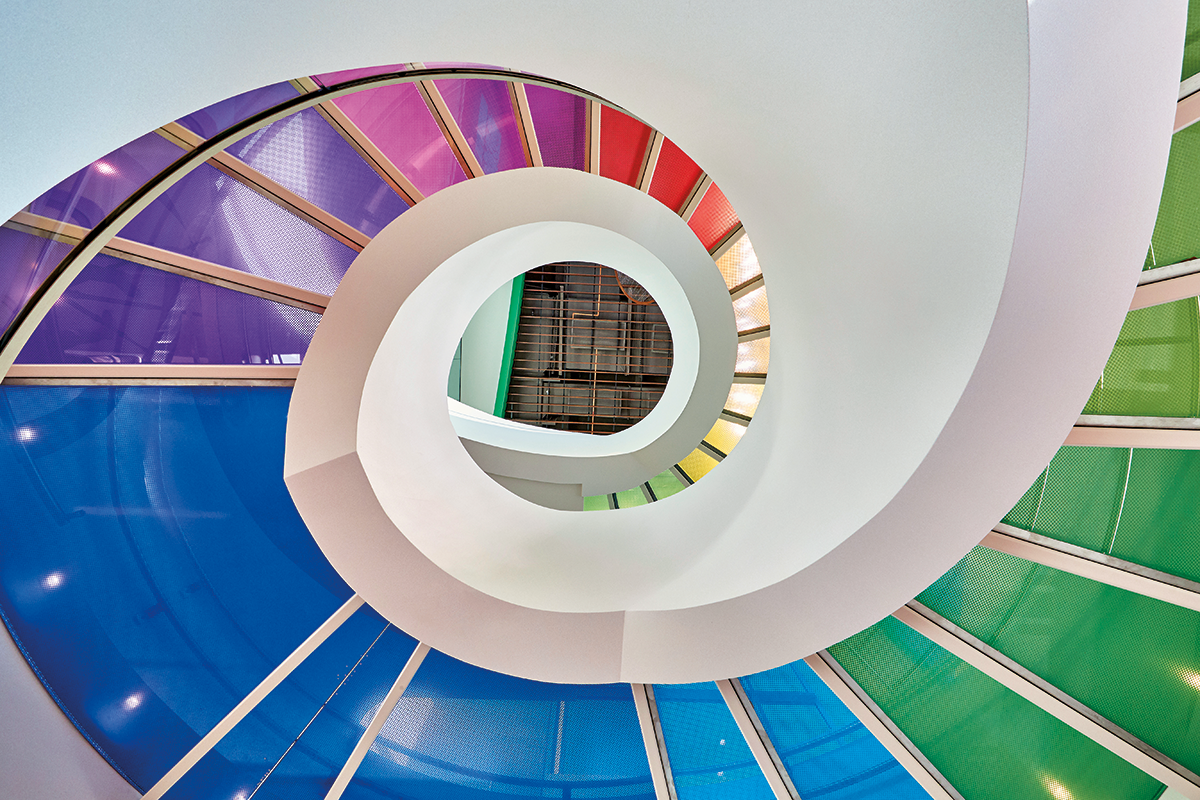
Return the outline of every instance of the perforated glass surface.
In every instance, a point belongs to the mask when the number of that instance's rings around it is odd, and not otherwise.
[[[631,185],[636,183],[646,155],[652,133],[651,129],[643,123],[609,106],[602,106],[601,111],[600,136],[600,156],[599,175]]]
[[[0,227],[0,331],[9,325],[37,288],[61,262],[70,250],[71,246],[5,227]]]
[[[738,223],[738,218],[731,205],[716,184],[711,184],[688,222],[689,225],[707,249],[712,251]]]
[[[1062,800],[1067,797],[1094,800],[1153,800],[1163,791],[1163,786],[1099,745],[889,616],[879,623],[828,649],[844,668],[966,800]]]
[[[768,370],[770,347],[770,336],[746,342],[740,342],[738,346],[735,372],[742,374],[765,374]]]
[[[635,488],[623,491],[617,493],[617,502],[618,508],[630,508],[647,504],[648,501],[640,486]]]
[[[320,320],[318,314],[100,254],[88,264],[46,315],[18,356],[17,363],[286,364],[299,364]]]
[[[527,84],[525,89],[544,166],[582,170],[586,168],[587,124],[586,110],[587,101],[582,97],[542,86]]]
[[[1193,223],[1200,211],[1200,129],[1193,125],[1172,135],[1170,154],[1155,228],[1145,260],[1145,268],[1169,265],[1200,256],[1200,234]]]
[[[632,694],[628,685],[561,685],[540,683],[502,675],[467,665],[431,650],[381,732],[344,795],[349,800],[400,797],[418,799],[512,797],[589,798],[635,798],[653,800],[654,793]]]
[[[664,138],[649,189],[649,194],[676,212],[681,211],[703,173],[699,166],[669,139]]]
[[[444,79],[434,81],[461,131],[486,174],[527,166],[507,81],[472,79]]]
[[[733,302],[737,331],[746,331],[770,325],[770,317],[765,286],[747,293]]]
[[[750,384],[736,383],[731,386],[730,392],[725,404],[725,409],[744,416],[753,417],[761,398],[765,386],[761,384]]]
[[[368,77],[390,73],[404,72],[407,68],[407,64],[394,64],[371,67],[351,69],[328,73],[324,73],[312,76],[313,80],[320,85],[326,87],[341,83]]]
[[[209,164],[202,164],[153,202],[121,231],[119,236],[330,296],[357,253]]]
[[[677,464],[693,482],[702,479],[718,462],[712,456],[700,449],[696,449]]]
[[[259,112],[298,96],[299,92],[289,82],[282,82],[252,90],[214,104],[178,120],[181,125],[206,138],[210,138],[239,122]]]
[[[683,484],[669,469],[652,478],[648,481],[655,496],[659,500],[673,495],[685,488]]]
[[[705,441],[726,455],[730,453],[740,440],[746,430],[746,426],[724,420],[718,420],[710,431],[705,437]]]
[[[677,685],[654,685],[654,693],[662,728],[662,734],[679,800],[774,800],[774,796],[753,755],[741,734],[733,717],[714,682]]]
[[[289,390],[194,387],[29,387],[0,387],[0,545],[0,606],[6,624],[56,701],[88,739],[143,791],[150,786],[352,594],[318,550],[295,510],[282,480],[283,439]]]
[[[778,668],[742,678],[741,684],[761,723],[801,798],[824,797],[834,800],[925,800],[928,796],[920,786],[802,660]]]
[[[761,269],[748,236],[742,235],[716,263],[725,281],[728,288],[732,289],[745,283],[761,274]]]

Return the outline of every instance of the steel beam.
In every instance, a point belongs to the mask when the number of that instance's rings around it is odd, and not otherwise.
[[[689,222],[713,182],[707,174],[702,174],[679,213],[685,222]]]
[[[1200,271],[1190,273],[1146,283],[1140,284],[1135,291],[1130,306],[1131,311],[1194,297],[1200,294]]]
[[[914,600],[894,613],[894,617],[947,651],[964,661],[1142,771],[1192,800],[1200,800],[1200,777],[1049,683],[996,649]]]
[[[859,721],[889,752],[934,800],[964,800],[962,796],[844,669],[828,652],[822,651],[804,659],[806,663]]]
[[[284,680],[363,604],[362,598],[355,594],[348,600],[275,669],[210,731],[143,796],[143,800],[158,800],[173,786],[268,695]]]
[[[84,364],[17,364],[12,366],[3,380],[4,385],[238,385],[290,386],[294,385],[300,366],[290,365],[153,364]]]
[[[587,171],[592,174],[599,175],[600,169],[600,142],[601,112],[602,106],[598,101],[588,100],[586,109],[587,117]]]
[[[651,137],[636,184],[636,188],[647,194],[652,182],[665,137],[658,130],[653,130]]]
[[[516,115],[518,129],[528,165],[534,167],[540,167],[544,166],[539,143],[528,100],[524,83],[513,81],[508,84],[511,98]]]
[[[1098,426],[1078,424],[1071,429],[1063,445],[1077,446],[1132,448],[1149,448],[1187,450],[1200,449],[1200,429]]]
[[[652,686],[647,684],[633,683],[631,687],[654,788],[656,800],[677,800],[672,774],[659,719]]]
[[[777,800],[800,800],[795,787],[773,744],[738,679],[716,680],[717,686],[739,729],[747,743]]]
[[[714,261],[718,261],[742,239],[745,235],[745,229],[739,224],[730,235],[724,238],[712,252],[711,255]]]

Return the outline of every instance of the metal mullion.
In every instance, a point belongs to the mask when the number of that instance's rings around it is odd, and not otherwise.
[[[847,708],[934,800],[965,800],[962,796],[900,729],[895,723],[827,651],[821,651],[803,660]]]
[[[719,419],[746,427],[750,424],[752,418],[748,416],[727,409],[723,409],[720,415]]]
[[[533,167],[540,167],[544,166],[536,131],[529,105],[524,83],[510,80],[508,87],[518,125],[518,131],[526,158],[527,165]]]
[[[1177,103],[1173,132],[1177,133],[1200,120],[1200,92],[1195,92],[1180,99]]]
[[[915,600],[897,610],[893,616],[923,636],[1048,713],[1153,778],[1193,800],[1200,800],[1200,777],[991,646]]]
[[[741,238],[744,233],[744,228],[739,220],[729,231],[725,233],[709,251],[714,261],[730,249],[737,240]]]
[[[466,138],[433,80],[420,80],[416,85],[457,160],[468,178],[480,177],[484,174],[484,170],[467,142]]]
[[[702,201],[713,181],[707,174],[702,174],[693,188],[679,213],[685,222],[689,221]]]
[[[326,795],[324,800],[339,800],[394,709],[411,682],[429,650],[429,645],[419,642],[368,724]]]
[[[3,379],[5,384],[17,384],[140,385],[146,383],[189,385],[221,385],[227,383],[262,383],[268,385],[294,383],[298,375],[299,365],[251,365],[187,364],[107,364],[82,363],[78,364],[15,364]]]
[[[280,684],[363,604],[363,599],[356,594],[348,600],[260,683],[219,722],[143,796],[143,800],[158,800],[168,791],[228,733]]]
[[[1200,430],[1181,428],[1122,427],[1081,425],[1075,425],[1069,432],[1063,444],[1069,446],[1171,449],[1184,450],[1200,450]]]
[[[700,441],[699,449],[711,456],[719,462],[725,459],[728,455],[705,440]]]
[[[1193,258],[1172,264],[1154,267],[1150,269],[1144,269],[1139,275],[1138,283],[1139,287],[1200,272],[1200,258]]]
[[[592,174],[600,175],[600,162],[601,104],[594,100],[588,99],[586,111],[587,117],[586,123],[587,161],[587,171]]]
[[[678,800],[652,685],[634,683],[630,684],[633,695],[644,747],[649,764],[656,800]]]
[[[1135,291],[1130,306],[1131,311],[1163,304],[1200,295],[1200,272],[1193,272],[1176,276],[1140,284]]]
[[[738,332],[738,343],[744,343],[770,337],[770,325],[768,324]]]
[[[360,251],[370,242],[371,237],[279,183],[223,149],[210,157],[207,163],[289,213],[353,249]],[[178,123],[171,122],[156,131],[165,138],[190,150],[200,146],[206,141]]]
[[[731,300],[736,301],[765,285],[763,275],[760,273],[730,289]]]
[[[652,135],[642,162],[641,168],[635,186],[644,193],[648,193],[652,182],[665,137],[659,130],[652,130]]]
[[[1184,608],[1200,612],[1200,583],[1075,545],[1001,523],[979,543],[983,546],[1028,561]]]
[[[778,800],[800,800],[799,795],[777,751],[766,732],[753,706],[737,678],[716,681],[717,686],[770,787]]]

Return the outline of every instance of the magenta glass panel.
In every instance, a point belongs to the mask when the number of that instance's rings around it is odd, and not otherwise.
[[[448,186],[466,179],[465,175],[418,90],[413,84],[399,84],[361,91],[335,100],[336,104],[416,187],[426,197]]]
[[[409,207],[329,124],[315,109],[306,109],[253,133],[228,148],[229,152],[307,200],[372,237]]]
[[[109,213],[139,188],[181,156],[185,151],[157,134],[149,133],[118,149],[79,171],[39,197],[30,204],[29,210],[33,213],[88,228],[94,227]]]
[[[507,82],[503,81],[478,79],[445,79],[434,82],[475,155],[486,174],[527,166]]]
[[[314,81],[324,87],[372,76],[391,73],[402,72],[408,67],[404,64],[387,65],[343,70],[311,76]]]
[[[183,178],[120,231],[122,237],[325,294],[331,295],[357,253],[206,163]]]
[[[541,154],[544,165],[582,170],[586,169],[586,100],[579,96],[547,87],[527,84],[525,88]]]
[[[103,255],[88,264],[42,321],[16,360],[22,363],[299,364],[320,319],[318,314]]]
[[[219,102],[179,119],[178,123],[207,139],[212,137],[239,122],[261,111],[298,96],[299,92],[290,83],[282,82],[246,92]]]
[[[0,331],[5,330],[36,289],[61,262],[70,250],[71,246],[0,226]]]

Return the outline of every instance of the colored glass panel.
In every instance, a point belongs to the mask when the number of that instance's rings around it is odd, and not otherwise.
[[[729,395],[724,406],[726,410],[749,417],[753,416],[761,399],[764,384],[750,384],[736,383],[731,386]]]
[[[599,175],[630,185],[636,184],[646,156],[652,133],[651,129],[643,123],[609,106],[601,106]]]
[[[527,166],[525,155],[507,82],[494,80],[472,79],[446,79],[434,81],[454,119],[486,174]]]
[[[733,301],[737,331],[745,331],[770,325],[770,316],[765,286],[756,289]]]
[[[802,660],[772,670],[741,678],[741,684],[763,727],[801,798],[816,797],[844,800],[922,800],[929,797],[920,786]]]
[[[544,166],[586,170],[587,124],[587,101],[582,97],[547,87],[527,83],[525,90]]]
[[[299,91],[288,82],[281,82],[272,85],[252,90],[216,103],[182,118],[178,120],[179,124],[207,139],[246,119],[255,114],[299,96]]]
[[[586,511],[605,510],[609,510],[609,506],[608,495],[596,495],[594,496],[588,496],[583,498],[583,509]]]
[[[679,212],[691,194],[702,174],[702,170],[676,145],[670,140],[664,138],[649,189],[649,194],[674,211]]]
[[[330,296],[355,256],[356,252],[206,163],[190,173],[152,203],[119,233],[123,237]]]
[[[25,305],[34,292],[70,252],[71,246],[5,227],[0,227],[0,330],[6,328]]]
[[[617,505],[618,509],[630,508],[647,504],[648,501],[640,486],[633,489],[626,490],[616,493]]]
[[[155,133],[149,133],[114,151],[72,175],[33,201],[28,209],[31,213],[87,228],[93,228],[134,192],[184,154],[183,150]]]
[[[497,797],[654,798],[654,793],[632,694],[627,684],[589,685],[548,684],[507,676],[464,664],[436,651],[431,651],[383,728],[343,797],[347,800],[386,797],[436,800]]]
[[[1186,79],[1200,71],[1200,0],[1189,0],[1187,19],[1187,24],[1181,80]]]
[[[369,236],[373,236],[407,209],[407,205],[327,122],[316,109],[306,109],[257,131],[229,148],[229,152],[298,195]]]
[[[404,72],[407,68],[407,64],[394,64],[380,66],[351,69],[319,74],[311,77],[315,82],[324,87],[379,75]]]
[[[746,342],[742,342],[738,344],[735,372],[743,374],[763,374],[767,372],[770,352],[770,336]]]
[[[358,92],[332,101],[426,197],[467,178],[423,98],[414,84],[398,84]]]
[[[1174,134],[1172,138],[1169,159],[1155,227],[1144,265],[1146,269],[1173,264],[1200,256],[1200,234],[1193,222],[1200,214],[1200,129],[1193,125]]]
[[[987,548],[977,547],[947,574],[918,597],[920,601],[1094,711],[1195,772],[1200,769],[1200,752],[1194,745],[1200,738],[1200,661],[1195,642],[1200,641],[1200,613],[1029,562]]]
[[[774,796],[715,683],[697,683],[680,685],[654,685],[654,693],[677,796],[681,800],[773,800]]]
[[[689,226],[708,250],[712,251],[739,223],[737,216],[729,202],[716,184],[712,184],[688,221]]]
[[[37,674],[82,733],[139,788],[147,789],[352,594],[319,551],[293,506],[282,479],[284,434],[290,390],[273,388],[0,386],[0,501],[0,605],[7,626]]]
[[[90,262],[54,305],[19,354],[17,363],[299,364],[320,320],[321,315],[103,255]]]
[[[658,500],[662,500],[677,493],[686,487],[669,469],[650,479],[649,483],[654,494]]]
[[[712,456],[700,449],[696,449],[685,458],[679,462],[678,467],[694,482],[699,480],[707,474],[718,462]]]
[[[1163,786],[1098,744],[923,637],[890,616],[865,631],[829,648],[829,652],[966,800],[986,800],[1088,798],[1098,800],[1155,800],[1163,790]]]
[[[761,269],[748,236],[743,235],[732,246],[717,262],[718,268],[725,280],[727,286],[732,289],[743,284],[761,274]]]
[[[745,426],[725,420],[718,420],[705,439],[707,443],[726,454],[730,453],[740,440],[746,430]]]

